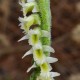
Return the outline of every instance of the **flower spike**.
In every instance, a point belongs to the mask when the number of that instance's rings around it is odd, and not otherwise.
[[[50,58],[50,53],[54,53],[55,51],[51,46],[51,26],[50,28],[51,24],[51,19],[50,4],[50,0],[20,0],[19,3],[20,4],[22,8],[21,10],[23,13],[23,17],[19,17],[20,24],[19,25],[25,35],[26,36],[24,36],[19,40],[17,41],[19,42],[27,39],[29,44],[30,46],[31,44],[31,49],[25,53],[22,57],[22,59],[29,55],[32,55],[33,57],[33,65],[29,68],[28,68],[27,72],[28,72],[32,69],[34,68],[34,74],[33,72],[30,78],[30,80],[54,80],[54,77],[61,75],[60,74],[56,72],[52,72],[52,70],[51,72],[52,68],[50,64],[53,63],[57,62],[58,60],[57,58],[51,57]]]

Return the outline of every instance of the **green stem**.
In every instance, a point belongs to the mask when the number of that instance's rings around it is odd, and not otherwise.
[[[51,26],[50,28],[51,24],[51,18],[50,5],[50,0],[36,0],[37,4],[38,4],[40,13],[39,14],[41,19],[41,23],[40,28],[43,30],[49,31],[51,34]],[[50,35],[47,39],[46,37],[41,38],[42,44],[45,45],[50,45],[51,44],[51,40]]]

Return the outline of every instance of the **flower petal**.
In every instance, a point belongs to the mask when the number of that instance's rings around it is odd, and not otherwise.
[[[39,36],[36,34],[32,34],[34,35],[31,35],[29,39],[29,43],[30,45],[34,45],[38,43],[39,41]]]
[[[33,13],[38,12],[39,12],[37,8],[36,9],[35,5],[32,11]]]
[[[41,68],[41,72],[43,73],[47,73],[52,70],[52,68],[50,64],[46,62],[44,63],[40,66]]]
[[[53,63],[58,61],[58,59],[56,58],[51,57],[47,57],[46,59],[48,63]]]
[[[30,70],[36,67],[35,63],[29,68],[28,68],[27,72],[30,72]]]
[[[27,17],[21,18],[23,17],[19,17],[18,19],[20,22],[24,22],[28,21],[28,18]]]
[[[25,17],[28,12],[33,12],[31,11],[35,8],[33,7],[37,5],[36,4],[35,2],[31,2],[29,3],[25,3],[27,4],[23,5],[23,14]]]
[[[61,76],[60,75],[60,73],[54,72],[50,72],[51,77]]]
[[[22,58],[22,59],[27,56],[31,54],[32,54],[32,49],[31,49],[27,52],[26,52]]]
[[[40,49],[42,49],[42,45],[41,42],[38,42],[34,47],[33,45],[33,50]]]
[[[23,36],[19,41],[18,39],[18,42],[28,39],[28,35]]]
[[[28,33],[28,35],[36,34],[41,35],[40,28],[33,28],[35,29],[30,29]]]
[[[43,53],[42,49],[37,49],[33,51],[33,53],[34,61],[39,65],[44,63],[45,61],[45,55]]]
[[[43,45],[43,50],[46,52],[50,52],[54,53],[55,51],[52,47],[45,45]]]

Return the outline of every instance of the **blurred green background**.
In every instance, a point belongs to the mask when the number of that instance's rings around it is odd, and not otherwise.
[[[56,80],[80,80],[80,0],[50,0],[51,2],[52,21],[52,46],[55,50],[56,51],[55,54],[51,54],[51,56],[57,57],[59,60],[57,63],[53,64],[52,63],[53,69],[53,71],[57,71],[57,72],[61,73],[61,76],[56,78]],[[21,8],[19,4],[17,3],[20,1],[16,0],[0,0],[0,80],[28,80],[30,73],[26,73],[27,68],[30,66],[31,66],[32,56],[29,56],[22,60],[21,58],[24,53],[31,48],[29,46],[27,41],[25,41],[18,43],[17,41],[24,35],[20,29],[21,28],[17,25],[19,24],[18,17],[21,16],[22,16]]]

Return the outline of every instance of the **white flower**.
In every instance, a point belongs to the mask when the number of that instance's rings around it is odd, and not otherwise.
[[[35,29],[30,29],[26,35],[24,36],[19,40],[17,41],[22,41],[23,40],[30,39],[28,41],[31,46],[32,44],[32,46],[38,43],[39,41],[40,43],[40,40],[41,32],[39,28],[33,28]]]
[[[25,17],[23,18],[19,17],[19,21],[21,22],[19,26],[21,26],[21,30],[22,28],[27,34],[31,26],[36,24],[40,25],[41,24],[40,19],[38,14],[33,14],[27,17]]]
[[[19,3],[22,7],[23,14],[25,17],[28,12],[34,12],[32,13],[36,12],[39,12],[39,10],[36,2],[23,3],[19,2],[21,3]]]
[[[46,79],[44,80],[52,80],[52,78],[53,78],[60,75],[59,73],[55,72],[49,72],[53,69],[52,68],[49,64],[50,63],[44,63],[39,67],[41,67],[41,71],[40,76],[44,78]]]
[[[29,44],[33,46],[34,45],[38,43],[39,41],[40,43],[40,39],[41,33],[39,28],[36,28],[32,30],[33,29],[31,29],[28,34],[29,36]]]
[[[25,30],[26,34],[28,32],[30,27],[31,27],[32,24],[33,26],[34,21],[34,17],[30,16],[29,17],[25,17],[23,18],[19,17],[19,21],[21,22],[20,26],[21,24],[21,29]]]
[[[40,76],[46,77],[46,78],[50,76],[49,72],[53,69],[52,68],[49,63],[46,62],[44,63],[41,65],[40,64],[41,71]]]
[[[42,47],[41,43],[40,43],[36,44],[36,45],[31,48],[33,49],[31,49],[27,52],[26,52],[22,58],[26,57],[28,55],[33,54],[34,61],[39,65],[45,62],[45,58],[46,59],[44,54],[43,53]]]
[[[39,42],[33,46],[32,49],[31,49],[27,52],[26,52],[22,58],[23,58],[30,54],[33,54],[34,60],[37,64],[41,64],[45,62],[45,61],[49,63],[53,63],[59,60],[56,58],[50,57],[46,57],[44,53],[44,50],[41,43]]]
[[[43,54],[42,44],[40,42],[34,46],[33,47],[33,57],[35,62],[39,65],[44,63],[46,58],[45,57],[44,52]]]
[[[60,74],[56,72],[50,72],[50,76],[48,78],[46,74],[46,77],[41,76],[41,75],[37,77],[37,80],[55,80],[54,77],[59,76],[60,76]]]
[[[27,34],[20,39],[19,41],[20,41],[24,40],[29,39],[29,44],[33,46],[34,45],[38,43],[39,41],[40,43],[40,37],[42,37],[41,32],[43,31],[39,29],[41,28],[36,27],[38,28],[31,29],[27,32],[29,33]],[[43,47],[46,52],[46,48],[48,52],[55,52],[53,51],[55,50],[50,47],[45,45]],[[44,35],[43,35],[44,37],[46,36]],[[45,32],[45,31],[44,30],[44,32]],[[48,50],[49,50],[50,51],[48,51]]]

